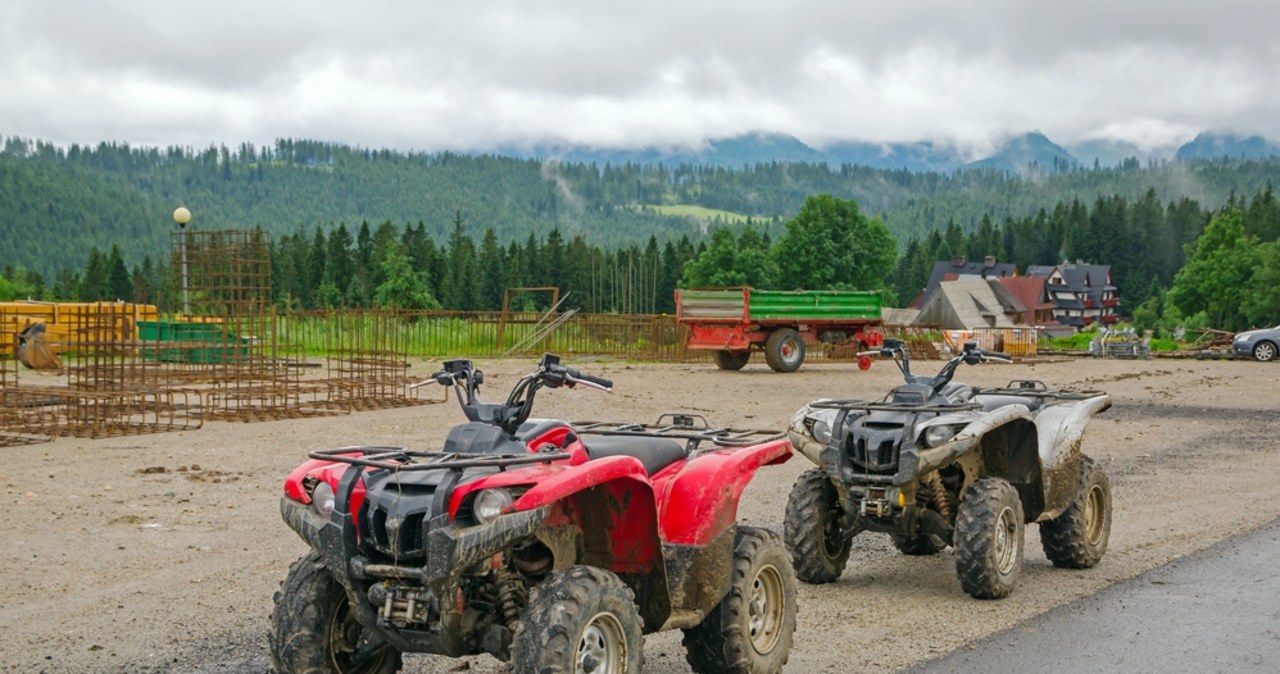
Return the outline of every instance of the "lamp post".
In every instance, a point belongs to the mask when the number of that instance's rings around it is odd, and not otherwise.
[[[180,247],[183,312],[184,318],[188,317],[190,312],[189,307],[188,274],[185,238],[185,226],[191,221],[191,213],[186,207],[179,207],[173,211],[173,219],[180,229]]]

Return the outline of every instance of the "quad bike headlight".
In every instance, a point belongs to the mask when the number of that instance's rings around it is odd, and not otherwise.
[[[817,441],[825,444],[830,443],[832,436],[832,430],[830,424],[823,420],[819,419],[812,420],[810,429],[813,436]]]
[[[502,488],[483,489],[476,495],[473,507],[473,512],[476,520],[481,523],[487,523],[492,521],[502,514],[502,511],[514,501],[513,495],[508,489]]]
[[[334,510],[336,501],[334,491],[327,482],[318,481],[310,493],[312,509],[322,516],[328,518]]]
[[[958,427],[949,425],[937,425],[928,427],[925,431],[924,436],[925,443],[929,448],[937,447],[951,440],[958,433]]]

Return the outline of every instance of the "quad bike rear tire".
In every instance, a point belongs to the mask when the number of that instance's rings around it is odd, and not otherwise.
[[[796,581],[786,549],[780,537],[771,531],[744,526],[737,529],[730,591],[697,627],[682,630],[687,661],[696,674],[775,674],[781,671],[789,656],[796,624]]]
[[[770,368],[778,372],[794,372],[803,364],[805,356],[805,342],[801,336],[796,330],[789,328],[783,328],[774,331],[768,336],[765,346],[766,361]]]
[[[965,592],[978,599],[998,599],[1008,596],[1016,585],[1023,562],[1024,522],[1024,511],[1017,492],[1007,480],[995,477],[986,477],[975,482],[966,492],[958,510],[955,534],[956,566],[957,574]]]
[[[791,556],[796,575],[801,581],[812,584],[830,583],[838,579],[843,572],[850,554],[852,535],[847,535],[843,525],[844,518],[835,487],[824,471],[814,467],[802,473],[791,490],[785,510],[784,539]]]
[[[276,593],[269,636],[270,656],[274,671],[281,674],[391,674],[400,670],[402,665],[401,654],[389,646],[382,647],[360,662],[351,661],[353,654],[368,636],[351,611],[346,591],[331,575],[316,552],[312,551],[295,562],[291,567],[280,591]]]
[[[1042,546],[1046,555],[1054,565],[1061,568],[1082,569],[1093,567],[1100,561],[1107,549],[1112,517],[1112,499],[1109,481],[1102,468],[1090,458],[1082,455],[1077,497],[1067,509],[1057,517],[1040,525]]]
[[[946,544],[927,534],[891,534],[892,539],[895,546],[902,554],[912,556],[922,556],[935,555],[945,549]]]
[[[718,350],[713,352],[713,360],[719,369],[734,371],[740,370],[748,364],[751,356],[751,352],[747,350],[736,351],[728,350]]]
[[[638,674],[643,668],[643,642],[642,625],[632,591],[614,574],[606,570],[588,566],[574,566],[551,574],[534,588],[514,633],[511,662],[515,674],[541,674],[545,672],[590,672],[594,674]]]

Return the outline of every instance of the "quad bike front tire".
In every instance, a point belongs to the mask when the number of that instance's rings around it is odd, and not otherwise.
[[[778,372],[794,372],[802,365],[805,357],[805,342],[801,336],[796,330],[789,328],[783,328],[774,331],[768,336],[765,346],[766,361],[770,368]]]
[[[837,581],[843,572],[850,554],[852,536],[847,534],[842,523],[844,518],[835,487],[825,472],[818,468],[812,468],[801,474],[791,490],[785,510],[784,527],[784,540],[790,553],[796,575],[801,581],[812,584],[821,584]]]
[[[740,370],[748,364],[751,356],[751,352],[747,350],[736,351],[728,350],[718,350],[713,352],[713,360],[719,369],[734,371]]]
[[[316,552],[312,551],[295,562],[291,567],[280,591],[276,593],[269,636],[270,656],[274,671],[280,674],[392,674],[402,667],[401,653],[386,645],[358,659],[357,652],[368,643],[369,636],[351,609],[346,591],[331,575]]]
[[[891,534],[894,545],[902,554],[912,556],[925,556],[939,554],[947,545],[929,534]]]
[[[1100,561],[1107,549],[1112,517],[1112,499],[1109,481],[1102,468],[1090,458],[1082,455],[1077,497],[1067,509],[1057,517],[1040,525],[1042,546],[1047,557],[1056,566],[1061,568],[1082,569],[1093,567]]]
[[[552,672],[599,674],[639,674],[643,667],[643,642],[642,625],[632,591],[614,574],[606,570],[588,566],[574,566],[551,574],[534,588],[514,633],[511,663],[515,674],[541,674]]]
[[[998,599],[1008,596],[1016,585],[1023,562],[1024,512],[1018,493],[1010,483],[1002,478],[986,477],[975,482],[966,492],[958,510],[955,534],[956,566],[957,574],[965,592],[977,599]]]
[[[768,530],[740,526],[736,534],[730,591],[698,626],[684,630],[683,642],[688,663],[696,674],[775,674],[781,671],[789,656],[796,624],[796,581],[786,549],[778,535]]]

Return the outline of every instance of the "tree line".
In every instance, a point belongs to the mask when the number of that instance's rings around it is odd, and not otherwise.
[[[207,229],[260,227],[277,239],[302,227],[332,229],[339,223],[424,222],[428,236],[439,243],[451,237],[455,212],[465,212],[464,232],[477,241],[491,228],[499,244],[524,243],[530,233],[545,239],[553,229],[569,240],[578,235],[605,249],[644,246],[652,236],[660,246],[688,237],[694,243],[706,242],[707,221],[663,213],[658,207],[687,204],[725,211],[727,218],[751,217],[755,223],[776,228],[796,215],[809,196],[822,193],[857,202],[864,213],[879,218],[903,247],[912,236],[921,239],[953,222],[968,234],[986,218],[997,224],[1031,217],[1054,204],[1078,200],[1091,205],[1099,195],[1114,195],[1133,203],[1152,191],[1160,204],[1191,197],[1206,208],[1220,208],[1233,194],[1254,194],[1280,176],[1280,161],[1127,162],[1118,168],[1069,170],[1028,180],[997,170],[917,172],[815,163],[762,162],[735,168],[698,165],[564,163],[496,156],[378,150],[298,139],[282,139],[269,146],[135,147],[120,143],[62,147],[31,139],[7,138],[0,148],[0,264],[19,264],[50,278],[62,267],[82,268],[94,246],[103,252],[118,244],[129,266],[165,255],[173,228],[170,214],[176,205],[187,205],[195,215],[192,226]]]

